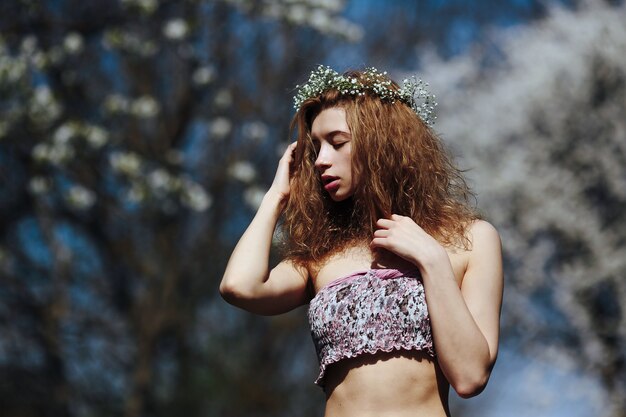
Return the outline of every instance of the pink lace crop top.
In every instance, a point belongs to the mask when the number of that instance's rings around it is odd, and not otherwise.
[[[308,312],[308,317],[314,342],[320,365],[319,375],[315,383],[323,388],[325,371],[328,366],[343,359],[356,357],[362,354],[371,354],[382,351],[389,352],[396,350],[423,350],[434,357],[434,351],[430,324],[423,285],[418,271],[404,272],[394,269],[370,269],[337,279],[320,289],[310,302]]]

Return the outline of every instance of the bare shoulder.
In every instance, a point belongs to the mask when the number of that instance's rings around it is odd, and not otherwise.
[[[476,220],[469,226],[468,235],[471,241],[471,248],[469,252],[468,267],[466,277],[473,276],[481,280],[488,279],[493,279],[500,282],[502,275],[502,246],[500,236],[496,228],[491,224],[484,220]],[[478,275],[471,273],[479,271]]]
[[[470,260],[487,255],[501,256],[502,248],[502,243],[500,239],[500,234],[496,228],[492,224],[485,220],[474,220],[469,226],[467,232],[467,236],[470,240],[469,259]]]
[[[468,236],[471,242],[473,252],[477,250],[479,251],[485,245],[496,245],[500,246],[501,244],[500,236],[496,228],[490,223],[484,220],[475,220],[470,225],[468,231]]]

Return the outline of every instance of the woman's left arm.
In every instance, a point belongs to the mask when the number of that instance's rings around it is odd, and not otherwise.
[[[475,221],[470,228],[471,249],[467,268],[460,287],[455,279],[452,267],[446,251],[437,241],[408,217],[394,215],[389,219],[380,219],[371,246],[386,249],[408,260],[418,266],[422,276],[438,361],[443,373],[458,394],[466,399],[481,392],[486,385],[497,356],[499,332],[499,322],[503,288],[502,256],[500,238],[495,228],[485,221]]]

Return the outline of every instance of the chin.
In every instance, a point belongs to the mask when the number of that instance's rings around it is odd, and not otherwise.
[[[342,202],[347,200],[351,198],[352,196],[352,194],[340,194],[334,193],[336,194],[329,194],[330,199],[334,201],[335,202]]]

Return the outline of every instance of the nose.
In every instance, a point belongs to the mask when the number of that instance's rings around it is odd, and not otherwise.
[[[330,147],[323,143],[320,147],[317,157],[314,164],[317,169],[321,171],[325,170],[332,165],[331,158],[331,153],[329,148]]]

